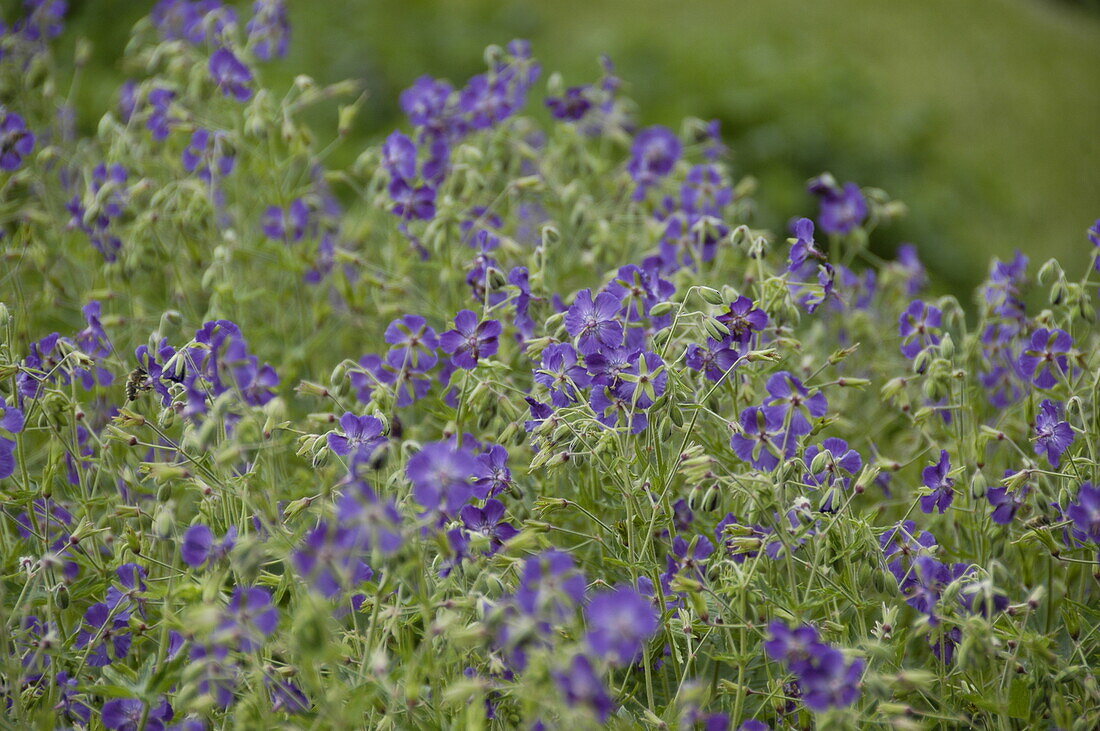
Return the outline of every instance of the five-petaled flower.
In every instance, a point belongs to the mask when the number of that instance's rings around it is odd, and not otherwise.
[[[1018,364],[1025,377],[1041,389],[1049,389],[1055,386],[1060,379],[1068,375],[1068,355],[1073,345],[1073,338],[1066,331],[1059,329],[1049,330],[1041,327],[1033,333],[1028,345],[1020,355]]]
[[[575,338],[578,351],[586,355],[602,348],[608,348],[621,345],[624,333],[623,324],[616,318],[622,304],[620,299],[610,292],[601,292],[594,299],[589,288],[579,292],[573,304],[566,313],[565,320],[566,330]]]
[[[477,314],[470,310],[462,310],[454,317],[455,328],[445,332],[439,337],[440,347],[451,356],[455,366],[465,369],[475,369],[481,358],[488,357],[496,354],[499,346],[498,337],[502,331],[502,324],[496,320],[479,321]]]
[[[949,476],[951,465],[947,450],[941,450],[939,461],[935,464],[925,468],[922,473],[923,484],[933,491],[929,494],[920,497],[920,508],[925,513],[930,513],[934,510],[944,513],[953,500],[955,479]]]
[[[1058,468],[1063,454],[1073,442],[1075,438],[1074,430],[1069,423],[1063,419],[1063,407],[1061,403],[1046,399],[1040,405],[1040,412],[1036,415],[1035,426],[1035,450],[1037,454],[1046,456],[1052,467]]]
[[[238,59],[236,55],[227,48],[221,47],[210,57],[209,68],[211,75],[219,89],[227,96],[232,97],[241,102],[248,101],[253,95],[252,85],[253,79],[252,73],[246,65]]]

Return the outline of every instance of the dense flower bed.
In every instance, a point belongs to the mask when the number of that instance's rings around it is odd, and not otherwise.
[[[486,50],[487,72],[456,84],[424,76],[400,95],[409,123],[342,170],[325,163],[367,99],[353,82],[322,88],[303,75],[289,91],[264,88],[263,66],[286,55],[291,34],[283,1],[258,0],[249,11],[210,0],[161,0],[134,32],[125,63],[133,76],[92,137],[77,136],[51,43],[63,30],[64,1],[30,0],[0,40],[3,273],[0,362],[1,701],[16,725],[128,729],[284,726],[396,728],[563,727],[746,728],[895,726],[1095,728],[1100,722],[1097,619],[1100,486],[1096,297],[1100,220],[1086,234],[1077,278],[1051,259],[1032,276],[1022,253],[993,263],[972,308],[934,292],[912,244],[884,262],[868,242],[906,209],[883,192],[823,175],[808,184],[820,207],[778,235],[754,227],[753,179],[734,177],[717,124],[687,119],[679,133],[659,125],[640,130],[609,59],[595,82],[573,87],[550,75],[543,106],[540,67],[523,41]]]

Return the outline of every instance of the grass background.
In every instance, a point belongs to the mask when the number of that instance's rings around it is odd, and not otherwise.
[[[736,173],[757,175],[763,223],[777,229],[791,216],[814,210],[804,180],[826,169],[841,179],[882,187],[911,206],[909,219],[876,236],[876,247],[889,254],[899,241],[916,241],[929,267],[949,287],[963,291],[984,276],[989,257],[1023,249],[1037,263],[1058,255],[1071,273],[1083,269],[1089,246],[1083,232],[1100,213],[1100,7],[1090,0],[1057,3],[1052,0],[620,0],[509,0],[290,0],[294,31],[290,57],[264,67],[264,81],[278,89],[303,72],[322,82],[363,78],[371,96],[353,134],[336,153],[337,160],[352,160],[362,145],[401,124],[396,95],[422,73],[442,76],[458,83],[483,69],[483,47],[518,37],[530,39],[546,71],[560,71],[569,85],[597,78],[599,54],[610,53],[638,106],[640,122],[676,125],[684,115],[721,119]],[[93,41],[93,55],[73,93],[80,125],[90,132],[126,74],[119,62],[130,28],[154,3],[129,0],[72,0],[67,44],[80,35]],[[334,127],[332,108],[316,121]]]

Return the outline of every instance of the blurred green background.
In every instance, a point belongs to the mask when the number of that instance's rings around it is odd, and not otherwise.
[[[876,247],[888,254],[900,240],[917,243],[929,267],[952,289],[969,288],[985,275],[988,257],[1023,249],[1036,263],[1057,255],[1071,273],[1082,272],[1089,253],[1084,231],[1100,214],[1100,4],[1094,0],[644,0],[511,0],[289,0],[294,31],[290,57],[264,67],[264,81],[279,88],[303,72],[324,83],[353,77],[364,80],[371,96],[352,136],[337,155],[350,160],[362,145],[401,124],[396,95],[422,73],[460,82],[484,69],[483,47],[518,37],[531,40],[545,72],[560,71],[569,85],[597,78],[599,54],[610,53],[638,106],[640,122],[678,126],[683,115],[721,119],[736,173],[758,176],[763,224],[779,229],[790,216],[817,210],[804,191],[805,179],[827,169],[840,178],[883,188],[910,205],[909,219],[876,236]],[[75,93],[80,124],[90,132],[125,76],[118,62],[132,24],[154,4],[132,0],[72,0],[67,42],[84,35],[95,44],[92,60]]]

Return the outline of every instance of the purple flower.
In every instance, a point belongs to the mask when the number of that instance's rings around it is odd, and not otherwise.
[[[247,25],[248,41],[255,56],[264,61],[268,61],[275,57],[285,57],[288,51],[290,36],[290,28],[286,0],[257,0],[253,5],[253,16]]]
[[[401,527],[401,517],[392,500],[383,500],[362,480],[355,479],[342,495],[337,506],[339,521],[342,526],[350,527],[359,533],[365,547],[372,550],[376,549],[387,555],[394,553],[400,548],[402,542]]]
[[[1022,299],[1022,291],[1025,281],[1028,258],[1017,250],[1013,261],[1007,263],[996,260],[992,263],[990,277],[984,288],[985,300],[995,314],[1012,319],[1021,320],[1025,317],[1025,305]]]
[[[136,607],[144,617],[146,599],[143,595],[147,588],[144,580],[147,576],[148,572],[144,566],[131,562],[119,566],[116,570],[116,574],[119,580],[119,585],[112,584],[108,589],[106,596],[106,603],[113,616],[128,620]]]
[[[767,538],[774,531],[759,525],[745,525],[732,513],[728,513],[718,524],[716,528],[716,537],[719,543],[725,547],[727,555],[736,563],[742,563],[748,558],[755,557],[764,545]]]
[[[64,16],[68,9],[67,0],[24,0],[26,15],[15,22],[12,29],[15,34],[20,34],[28,41],[36,45],[59,36],[64,30]]]
[[[169,135],[173,125],[179,121],[171,117],[169,113],[172,103],[176,96],[175,92],[164,88],[158,87],[151,90],[145,99],[150,108],[149,114],[146,122],[146,126],[152,134],[153,140],[164,141]]]
[[[310,210],[308,205],[302,198],[294,200],[286,210],[273,205],[265,211],[262,222],[262,228],[265,235],[269,238],[289,244],[299,242],[304,238],[310,222]]]
[[[791,226],[796,239],[789,254],[787,272],[791,275],[788,287],[800,306],[812,313],[833,294],[835,281],[835,270],[828,261],[826,255],[818,249],[813,237],[814,225],[810,219],[800,218]]]
[[[606,386],[613,389],[617,387],[624,372],[630,368],[632,361],[637,355],[638,351],[625,346],[606,348],[599,351],[586,354],[585,359],[588,372],[591,376],[591,385]]]
[[[902,338],[901,351],[906,357],[912,359],[921,351],[927,348],[938,345],[941,341],[942,313],[938,308],[927,304],[919,300],[914,300],[905,311],[899,317],[899,333]]]
[[[918,611],[927,615],[933,624],[938,624],[937,607],[946,587],[967,573],[969,565],[960,563],[949,565],[943,563],[928,555],[919,555],[913,561],[908,571],[899,584],[908,604]]]
[[[793,668],[803,666],[807,660],[812,647],[820,644],[820,636],[816,628],[809,625],[805,625],[792,629],[783,621],[772,621],[768,628],[770,637],[764,643],[765,650],[772,659],[781,661]]]
[[[867,216],[868,210],[867,203],[858,185],[851,182],[845,183],[843,187],[838,186],[831,176],[825,175],[810,182],[809,191],[819,197],[820,207],[819,221],[822,229],[830,234],[847,234],[863,223]]]
[[[394,214],[403,219],[410,220],[429,220],[435,217],[435,208],[436,190],[430,185],[415,187],[402,178],[395,178],[389,185],[389,194],[394,203]]]
[[[478,475],[473,484],[474,488],[474,496],[480,499],[494,496],[511,488],[513,484],[511,473],[508,467],[508,452],[503,446],[493,445],[476,458],[479,465]]]
[[[999,487],[989,488],[986,493],[986,497],[994,510],[991,517],[994,523],[1001,525],[1007,525],[1012,522],[1020,508],[1026,503],[1026,499],[1031,488],[1025,484],[1010,492],[1007,487]],[[1016,473],[1011,470],[1006,470],[1004,477],[1009,477]]]
[[[852,704],[860,696],[859,683],[865,668],[865,661],[857,659],[847,663],[842,652],[821,641],[816,629],[807,625],[792,630],[785,622],[775,621],[769,625],[770,638],[765,643],[765,651],[774,659],[782,661],[795,676],[802,691],[803,701],[810,710],[823,711],[829,708],[842,708]]]
[[[704,345],[690,344],[687,350],[685,359],[688,367],[694,370],[704,372],[708,380],[718,382],[739,363],[744,354],[737,349],[741,345],[735,341],[731,335],[720,342],[709,337]]]
[[[417,150],[416,145],[410,137],[396,130],[384,142],[382,148],[382,164],[392,178],[407,180],[415,178],[417,167]]]
[[[376,416],[358,416],[348,411],[340,419],[342,434],[335,431],[329,432],[327,439],[328,446],[337,454],[341,456],[346,456],[353,453],[356,460],[370,458],[378,447],[385,442],[383,424]]]
[[[617,390],[603,386],[593,387],[590,397],[589,403],[601,423],[608,427],[614,427],[625,419],[630,425],[632,434],[639,434],[648,428],[649,420],[644,410],[636,408],[632,401],[623,395]]]
[[[490,539],[490,549],[488,553],[494,553],[502,547],[504,543],[519,533],[517,529],[509,523],[503,521],[505,510],[503,503],[494,499],[489,499],[481,509],[467,504],[458,513],[467,531],[480,534]]]
[[[82,623],[76,637],[76,648],[87,649],[87,664],[92,667],[101,667],[106,666],[117,660],[125,659],[129,653],[132,641],[127,618],[111,610],[106,603],[98,603],[93,605],[85,612]]]
[[[653,126],[643,130],[636,136],[632,149],[632,156],[628,169],[638,188],[635,194],[635,200],[643,200],[648,188],[656,184],[671,172],[682,152],[681,143],[672,131],[662,126]]]
[[[959,627],[956,626],[949,629],[945,627],[941,627],[935,632],[930,634],[928,642],[935,656],[942,662],[950,664],[953,660],[956,647],[961,643],[962,637],[962,633]]]
[[[928,279],[927,273],[918,255],[916,247],[912,244],[903,244],[898,248],[896,265],[902,272],[906,279],[907,295],[911,297],[916,295],[927,285]]]
[[[224,6],[220,0],[162,0],[153,10],[151,16],[155,24],[164,36],[169,39],[184,40],[194,45],[220,44],[232,29],[239,25],[235,8]]]
[[[22,116],[14,112],[7,112],[0,121],[0,169],[7,171],[13,171],[19,168],[34,149],[36,140],[35,135],[29,131]]]
[[[786,371],[780,371],[769,377],[766,386],[769,396],[765,404],[780,414],[783,421],[789,424],[791,434],[796,437],[808,434],[812,429],[810,419],[822,418],[826,413],[828,408],[827,398],[819,391],[815,390],[812,394],[802,381]]]
[[[841,310],[847,307],[859,310],[870,310],[877,287],[877,275],[875,269],[867,269],[859,274],[841,265],[839,269],[842,288],[845,296],[844,300],[837,299],[837,308]]]
[[[184,534],[181,549],[181,555],[185,563],[194,568],[198,568],[207,563],[219,560],[227,556],[235,546],[238,530],[236,526],[230,526],[223,540],[216,545],[213,532],[208,526],[199,523],[190,527]]]
[[[259,587],[245,588],[238,586],[234,591],[231,600],[215,634],[218,641],[247,653],[254,652],[260,649],[266,637],[271,635],[277,628],[279,621],[279,613],[272,603],[271,593],[266,589]]]
[[[658,628],[658,619],[654,605],[629,586],[621,586],[614,589],[596,593],[585,610],[588,629],[587,642],[596,654],[617,664],[628,665],[636,661],[641,653],[643,644],[655,634]]]
[[[880,543],[884,558],[889,561],[888,567],[903,591],[913,579],[912,566],[917,557],[930,555],[938,546],[935,537],[928,531],[918,531],[915,522],[910,520],[899,523],[881,536]]]
[[[852,704],[860,695],[859,685],[867,663],[860,658],[847,663],[842,652],[832,647],[822,646],[812,653],[808,664],[798,675],[803,694],[802,698],[807,707],[814,711],[824,711],[830,708],[843,708]]]
[[[9,477],[13,474],[17,464],[16,455],[16,440],[0,436],[0,479]],[[0,428],[12,434],[20,433],[23,429],[25,421],[23,411],[15,407],[0,402]]]
[[[379,386],[392,385],[396,379],[395,375],[391,370],[387,370],[381,357],[373,354],[366,354],[358,362],[359,369],[350,371],[348,376],[352,386],[356,391],[357,398],[364,403],[369,403],[374,390]]]
[[[794,222],[792,229],[796,239],[789,253],[787,271],[795,275],[800,279],[806,279],[816,271],[816,261],[827,261],[826,255],[818,249],[814,237],[814,224],[812,220],[804,217]]]
[[[94,247],[109,261],[114,261],[122,243],[111,224],[123,216],[128,201],[129,193],[127,186],[128,174],[125,168],[119,164],[108,165],[100,164],[95,167],[86,183],[83,197],[77,193],[68,203],[67,209],[71,215],[69,226],[86,233]],[[98,215],[89,217],[88,212],[89,207],[98,211]]]
[[[272,709],[275,713],[286,713],[292,715],[304,714],[309,711],[311,704],[304,692],[293,681],[265,677],[264,680],[270,694]]]
[[[225,96],[230,96],[242,102],[249,100],[253,94],[251,87],[253,76],[248,67],[238,59],[236,55],[227,48],[221,47],[210,57],[209,70],[214,81]]]
[[[79,685],[76,678],[70,676],[66,671],[60,671],[55,678],[60,691],[60,699],[54,710],[58,711],[64,720],[83,724],[85,727],[89,725],[92,711],[88,705],[77,697]]]
[[[458,95],[458,108],[463,116],[462,122],[468,130],[481,130],[488,129],[505,120],[518,109],[520,99],[510,95],[511,86],[509,76],[499,76],[491,79],[487,74],[481,74],[471,78]]]
[[[1100,219],[1097,219],[1087,233],[1089,241],[1092,243],[1094,247],[1100,248]],[[1096,271],[1100,271],[1100,258],[1094,251],[1094,267]]]
[[[452,514],[468,502],[473,493],[470,480],[481,471],[477,460],[466,450],[447,442],[427,443],[407,464],[406,474],[413,486],[413,495],[417,502],[429,511],[441,510]]]
[[[230,708],[234,701],[234,692],[238,682],[239,669],[229,658],[229,648],[222,646],[214,646],[194,645],[190,654],[189,663],[196,675],[197,690],[212,701],[215,706],[224,709]]]
[[[576,402],[578,397],[577,389],[587,387],[592,381],[586,369],[578,363],[577,354],[573,346],[567,343],[549,345],[542,353],[541,369],[535,371],[534,380],[548,388],[554,405],[558,407],[564,407]]]
[[[518,293],[514,300],[515,317],[514,322],[517,332],[517,339],[524,340],[533,337],[536,327],[534,320],[530,316],[529,309],[532,298],[529,279],[529,270],[525,267],[514,267],[509,273],[507,280],[509,284],[517,288]]]
[[[124,124],[128,124],[137,110],[138,102],[138,85],[132,80],[127,80],[121,87],[119,93],[119,115],[121,120]]]
[[[577,570],[575,561],[569,553],[555,549],[551,549],[526,559],[520,585],[513,596],[519,609],[528,615],[541,616],[552,622],[559,622],[564,620],[573,607],[583,602],[587,583],[584,574]]]
[[[672,580],[677,576],[683,576],[702,582],[705,578],[705,566],[708,559],[714,552],[714,545],[705,535],[699,535],[694,537],[690,543],[681,536],[676,536],[672,543],[672,553],[666,555],[666,570],[661,579],[666,595],[673,595]]]
[[[212,530],[204,524],[195,524],[188,529],[184,535],[181,553],[184,562],[193,567],[198,567],[205,563],[213,546],[214,536]]]
[[[447,353],[452,355],[452,362],[457,366],[464,369],[475,369],[480,358],[495,355],[498,349],[498,337],[502,330],[501,322],[494,320],[487,320],[479,322],[477,314],[470,310],[462,310],[454,317],[455,328],[445,332],[439,338],[440,347]]]
[[[771,472],[778,466],[781,458],[787,459],[794,455],[797,444],[796,436],[785,427],[783,411],[777,409],[761,407],[748,407],[741,412],[739,420],[742,430],[731,435],[731,446],[742,460],[750,463],[756,469]]]
[[[929,531],[918,531],[915,521],[908,520],[899,523],[885,532],[880,539],[880,546],[885,558],[897,555],[908,557],[921,551],[930,550],[938,545],[934,537]]]
[[[577,654],[567,669],[553,672],[555,680],[565,696],[567,702],[571,707],[580,706],[587,706],[594,712],[601,723],[606,723],[614,707],[614,703],[600,678],[596,674],[586,655]]]
[[[939,461],[935,464],[924,469],[922,473],[923,484],[927,487],[933,489],[931,493],[920,498],[920,506],[923,513],[931,513],[936,510],[943,514],[953,501],[955,479],[948,476],[952,468],[947,450],[941,450]]]
[[[675,293],[675,286],[670,282],[661,278],[658,270],[654,267],[639,267],[632,264],[620,268],[615,277],[607,286],[606,291],[619,298],[622,303],[622,313],[627,323],[635,323],[647,318],[653,306],[660,302],[665,301]],[[653,320],[652,324],[655,329],[660,329],[671,323],[671,316],[666,315]]]
[[[1062,420],[1063,408],[1061,403],[1046,399],[1040,405],[1040,413],[1036,416],[1035,427],[1035,450],[1038,455],[1046,455],[1052,467],[1058,468],[1063,454],[1073,442],[1075,438],[1074,431],[1067,421]]]
[[[294,565],[302,576],[310,580],[316,590],[329,599],[336,597],[346,588],[353,588],[373,578],[373,571],[362,559],[369,549],[365,541],[365,535],[358,529],[322,522],[305,535],[302,545],[293,554]]]
[[[733,201],[733,191],[724,179],[719,166],[710,164],[692,166],[681,189],[681,206],[688,214],[712,216],[721,218],[725,208]]]
[[[1004,324],[991,324],[986,327],[981,336],[983,347],[983,358],[987,367],[980,376],[981,383],[989,393],[990,403],[999,409],[1003,409],[1019,400],[1023,394],[1022,383],[1027,377],[1020,371],[1016,352],[1019,333],[1016,327]]]
[[[401,93],[399,101],[402,109],[414,126],[424,128],[434,134],[441,134],[449,128],[448,111],[448,104],[454,91],[452,86],[444,81],[435,79],[429,76],[422,76],[416,80],[412,86]]]
[[[172,720],[174,714],[166,699],[162,699],[161,703],[146,714],[145,703],[139,699],[127,698],[118,698],[107,701],[103,706],[101,712],[101,720],[104,727],[113,731],[162,731],[166,728],[165,723]]]
[[[756,307],[754,302],[749,298],[743,295],[730,304],[726,312],[715,318],[728,328],[732,337],[740,343],[749,343],[755,333],[762,331],[768,324],[768,316],[764,311]]]
[[[1065,513],[1067,518],[1073,521],[1075,533],[1079,534],[1082,540],[1087,539],[1100,545],[1100,487],[1096,487],[1090,482],[1085,482],[1080,486],[1076,502],[1068,504]]]
[[[584,118],[592,107],[592,102],[588,95],[590,87],[584,86],[575,86],[567,89],[561,97],[548,97],[545,102],[553,117],[560,120],[576,122]]]
[[[418,372],[430,370],[439,361],[435,351],[439,344],[436,331],[426,324],[426,320],[422,317],[414,315],[406,315],[388,324],[385,333],[385,340],[392,346],[386,357],[388,364],[397,369]]]
[[[229,146],[224,132],[212,132],[202,127],[194,131],[188,146],[183,152],[182,161],[186,170],[197,174],[200,179],[210,183],[215,177],[223,178],[231,174],[235,166],[235,153]]]
[[[658,220],[664,220],[665,226],[659,246],[659,255],[643,260],[643,266],[665,273],[675,272],[686,265],[695,269],[702,263],[712,261],[716,254],[718,246],[728,233],[728,226],[720,219],[712,216],[689,214],[681,210],[673,210],[662,217],[660,212],[657,216]]]
[[[579,292],[573,304],[565,314],[565,325],[569,334],[576,338],[576,344],[579,352],[586,355],[602,348],[612,348],[621,344],[623,337],[623,325],[616,318],[622,304],[621,300],[610,292],[601,292],[593,299],[590,288]]]
[[[525,402],[527,402],[531,419],[524,421],[525,431],[530,432],[540,428],[548,419],[554,424],[557,420],[553,407],[538,401],[530,397],[524,397]]]
[[[821,446],[813,445],[806,450],[803,460],[810,465],[817,461],[818,455],[825,455],[822,471],[804,475],[804,482],[825,492],[820,508],[824,512],[831,512],[834,508],[834,502],[838,488],[846,490],[850,487],[852,476],[862,468],[862,457],[856,450],[850,448],[845,440],[837,438],[829,438],[824,440]]]
[[[1073,345],[1073,339],[1065,330],[1040,328],[1034,332],[1028,345],[1021,354],[1018,360],[1019,367],[1026,379],[1043,389],[1050,389],[1058,382],[1058,378],[1068,375],[1068,355]]]

